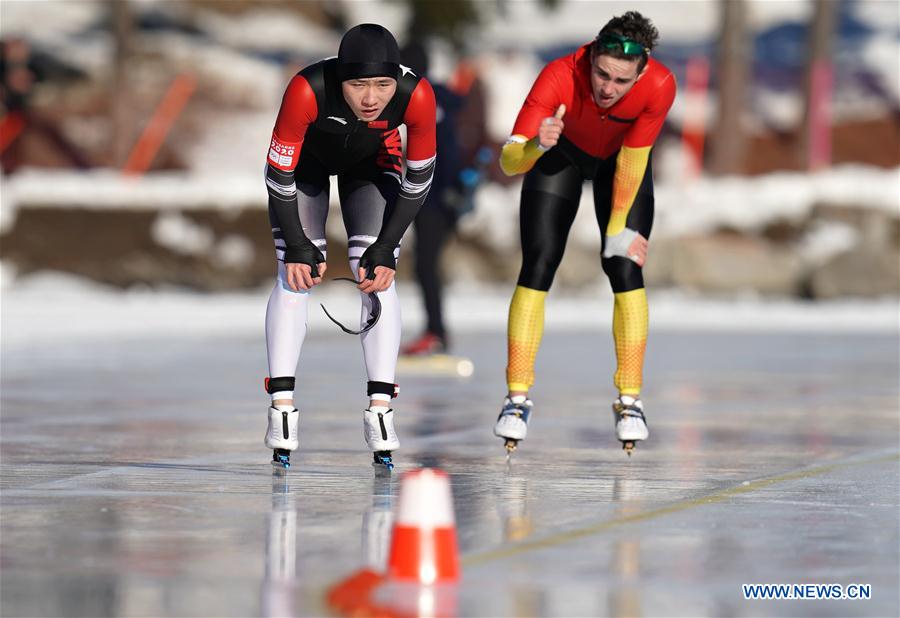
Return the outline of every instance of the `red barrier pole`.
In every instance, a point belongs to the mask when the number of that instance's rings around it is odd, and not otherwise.
[[[692,57],[687,64],[685,111],[682,130],[682,150],[685,161],[685,178],[692,180],[696,178],[702,170],[705,141],[705,120],[710,68],[708,59],[702,57]]]
[[[833,86],[833,65],[829,60],[820,59],[815,62],[812,71],[812,76],[809,121],[809,140],[808,169],[813,170],[828,166],[831,160],[831,123],[832,117],[831,102]]]
[[[191,74],[181,74],[175,78],[154,113],[131,152],[123,168],[123,173],[128,175],[139,176],[147,171],[175,121],[181,114],[196,87],[196,80]]]

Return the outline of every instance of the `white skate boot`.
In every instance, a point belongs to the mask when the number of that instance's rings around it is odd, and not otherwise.
[[[285,468],[290,467],[290,452],[298,449],[299,445],[298,429],[299,417],[299,411],[295,409],[290,411],[286,410],[280,410],[271,406],[268,411],[268,426],[264,442],[267,447],[273,449],[273,465]]]
[[[527,426],[534,402],[524,396],[516,396],[512,398],[505,398],[502,409],[495,424],[493,432],[497,436],[505,439],[505,446],[509,456],[517,447],[518,442],[525,439],[527,432]]]
[[[616,429],[617,438],[622,442],[623,448],[630,457],[637,441],[646,440],[650,434],[644,417],[642,400],[628,395],[620,395],[612,405]]]
[[[374,463],[383,465],[389,470],[393,470],[392,451],[399,448],[399,441],[393,425],[393,410],[383,406],[377,406],[364,410],[364,434],[368,447],[374,452]]]

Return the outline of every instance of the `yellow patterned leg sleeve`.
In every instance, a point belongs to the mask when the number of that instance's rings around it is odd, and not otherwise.
[[[547,292],[517,286],[510,305],[508,324],[508,354],[507,377],[509,391],[528,391],[534,381],[534,364],[543,333],[544,313],[544,304]]]
[[[615,342],[617,365],[614,382],[620,393],[635,396],[640,394],[642,383],[642,372],[648,329],[648,307],[645,288],[615,294],[613,325],[613,333]]]

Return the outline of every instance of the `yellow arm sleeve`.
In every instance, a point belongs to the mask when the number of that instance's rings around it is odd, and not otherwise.
[[[544,151],[539,148],[537,137],[527,140],[523,135],[513,135],[502,148],[500,158],[500,165],[502,170],[506,175],[511,176],[524,173],[530,170],[543,153]]]
[[[636,148],[622,146],[617,157],[612,194],[612,208],[606,234],[610,236],[618,234],[624,230],[629,212],[645,175],[650,154],[651,146]]]

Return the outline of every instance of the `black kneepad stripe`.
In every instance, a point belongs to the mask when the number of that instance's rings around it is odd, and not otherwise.
[[[390,383],[374,381],[369,381],[367,384],[367,395],[371,396],[374,394],[383,394],[388,395],[392,398],[399,396],[399,385]]]
[[[276,392],[289,391],[293,391],[295,387],[295,377],[274,377],[276,378],[266,377],[264,383],[266,392],[272,394]]]
[[[627,292],[644,287],[642,268],[630,259],[620,256],[614,256],[609,258],[601,258],[602,266],[610,281],[611,286],[614,293]]]

